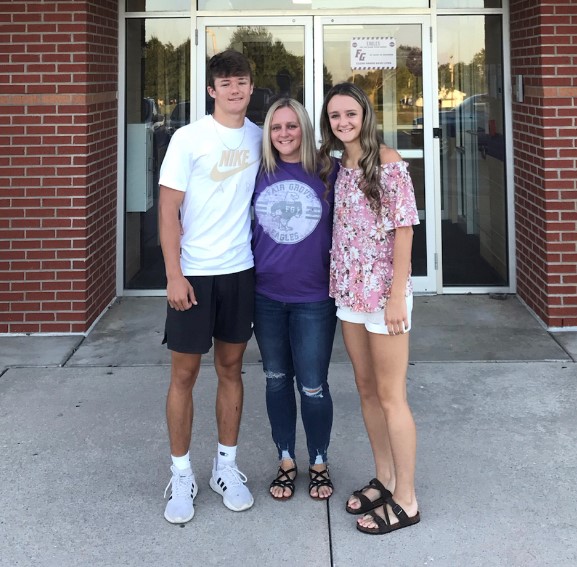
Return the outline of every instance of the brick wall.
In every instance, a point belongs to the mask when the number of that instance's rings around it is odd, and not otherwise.
[[[115,296],[117,129],[117,57],[118,1],[37,1],[15,2],[0,0],[0,201],[0,333],[84,332]]]
[[[523,103],[513,102],[513,132],[515,189],[517,262],[517,293],[549,327],[577,326],[577,51],[577,4],[572,0],[510,0],[512,76],[520,74],[524,76],[525,96]]]

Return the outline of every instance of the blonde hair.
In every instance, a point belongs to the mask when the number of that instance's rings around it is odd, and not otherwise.
[[[273,103],[269,109],[266,116],[263,127],[262,154],[262,172],[269,175],[275,172],[277,168],[278,152],[274,147],[271,140],[271,126],[274,113],[281,108],[289,108],[294,111],[300,126],[302,135],[300,149],[300,161],[303,168],[308,174],[315,175],[317,168],[317,153],[314,138],[314,131],[309,117],[306,110],[300,102],[290,98],[281,98]]]
[[[344,151],[344,145],[334,134],[330,125],[327,108],[330,101],[334,96],[339,95],[351,97],[361,106],[363,113],[363,119],[360,136],[361,154],[359,165],[363,175],[363,180],[360,187],[367,198],[372,210],[379,212],[381,208],[381,202],[382,190],[379,179],[380,153],[381,141],[378,133],[376,116],[373,108],[365,92],[353,83],[346,82],[335,85],[330,89],[325,97],[321,111],[320,124],[322,143],[319,151],[320,175],[324,182],[328,177],[332,167],[330,155],[332,151]]]

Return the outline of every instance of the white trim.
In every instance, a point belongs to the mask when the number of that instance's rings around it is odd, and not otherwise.
[[[437,254],[436,261],[437,267],[435,270],[435,262],[431,267],[434,272],[435,282],[435,290],[438,294],[442,293],[443,285],[442,267],[443,263],[442,238],[442,194],[441,165],[441,140],[437,138],[432,138],[433,144],[433,158],[431,164],[433,168],[434,182],[433,188],[434,192],[433,198],[434,202],[433,208],[434,218],[429,220],[430,224],[434,224],[434,235],[431,241],[435,249],[433,252]],[[437,17],[431,17],[432,40],[431,45],[431,68],[436,70],[438,66],[438,21]],[[438,93],[438,72],[432,72],[431,87],[432,93]],[[439,113],[433,109],[432,114],[432,128],[439,128]],[[432,0],[431,7],[436,7],[436,0]],[[426,123],[423,116],[423,128]],[[427,237],[427,247],[429,243],[429,239]]]
[[[166,297],[167,292],[165,288],[160,289],[125,289],[124,292],[123,297]]]
[[[511,43],[510,30],[510,13],[508,0],[503,0],[503,4],[507,9],[503,11],[502,26],[503,64],[504,117],[505,145],[505,159],[506,175],[505,180],[506,186],[507,226],[509,277],[509,286],[512,293],[516,293],[516,269],[517,265],[516,258],[515,217],[515,202],[514,161],[512,110],[511,58],[510,47]]]
[[[69,333],[47,332],[45,333],[39,332],[35,333],[0,333],[0,338],[9,337],[84,337],[87,335],[84,333],[75,333],[67,332]],[[5,367],[4,366],[0,367],[0,372],[2,369],[19,368],[23,366],[17,365],[13,366],[10,365]]]
[[[124,287],[125,229],[125,174],[126,162],[125,157],[126,95],[126,22],[124,16],[125,2],[121,1],[119,11],[118,56],[118,74],[117,91],[118,95],[117,140],[117,220],[116,243],[116,296],[123,296]]]
[[[546,330],[551,333],[573,332],[577,332],[577,326],[571,326],[569,327],[546,327]]]

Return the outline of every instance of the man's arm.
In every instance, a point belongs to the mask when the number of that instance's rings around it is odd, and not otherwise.
[[[187,279],[183,276],[180,263],[180,250],[181,228],[179,217],[179,212],[185,193],[161,185],[159,200],[159,229],[161,246],[164,258],[167,281],[167,299],[170,306],[176,310],[183,311],[188,309],[197,304],[193,289]]]

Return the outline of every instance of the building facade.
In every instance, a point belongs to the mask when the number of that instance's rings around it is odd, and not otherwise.
[[[411,166],[421,223],[414,232],[413,271],[416,291],[426,293],[516,293],[549,329],[577,327],[577,108],[577,5],[567,0],[371,0],[360,10],[353,0],[117,0],[66,2],[0,2],[0,115],[2,151],[0,167],[0,333],[86,333],[117,295],[163,295],[165,282],[157,223],[158,172],[173,131],[211,110],[204,79],[206,61],[213,53],[229,47],[243,51],[254,64],[255,87],[248,114],[259,125],[274,98],[288,95],[302,101],[317,127],[324,92],[338,81],[354,81],[366,91],[375,106],[382,136]]]

